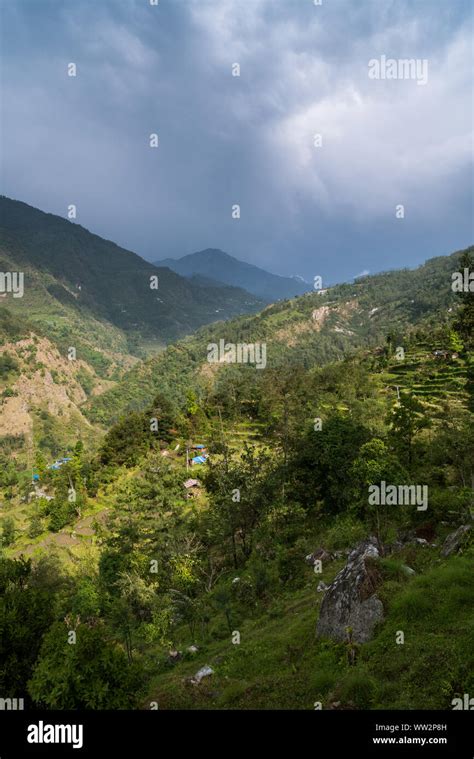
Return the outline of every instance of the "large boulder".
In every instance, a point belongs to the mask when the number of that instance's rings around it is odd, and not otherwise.
[[[353,641],[359,643],[367,642],[372,637],[375,625],[383,619],[383,605],[375,593],[380,577],[379,573],[373,560],[379,557],[379,547],[376,539],[372,537],[357,545],[350,553],[346,564],[326,591],[322,602],[317,627],[317,635],[340,641],[348,639],[347,628],[351,628]]]
[[[471,529],[471,525],[467,524],[468,525],[462,525],[456,530],[448,535],[443,545],[441,552],[441,556],[445,558],[458,551],[462,547],[466,535]]]

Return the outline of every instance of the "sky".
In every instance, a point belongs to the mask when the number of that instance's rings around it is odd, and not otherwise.
[[[447,254],[473,243],[473,80],[472,3],[466,0],[321,0],[226,0],[129,0],[0,0],[1,31],[1,193],[63,217],[72,203],[77,207],[77,223],[149,260],[182,256],[211,246],[279,274],[322,278],[326,285],[365,273],[416,265],[434,256]],[[414,59],[420,69],[408,70],[382,68],[386,60]],[[150,147],[150,134],[158,134],[158,147]],[[76,77],[67,75],[70,62],[76,65]],[[380,63],[379,79],[374,77],[374,60]],[[241,218],[233,218],[232,208],[239,205]]]

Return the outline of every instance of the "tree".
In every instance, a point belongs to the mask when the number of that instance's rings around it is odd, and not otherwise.
[[[460,353],[463,351],[464,347],[458,333],[452,328],[449,332],[449,342],[451,350],[456,351],[454,352]]]
[[[374,438],[361,446],[358,456],[353,463],[351,470],[351,474],[354,484],[354,501],[357,505],[355,509],[363,516],[369,514],[372,520],[379,540],[381,539],[381,523],[379,507],[368,505],[368,489],[370,485],[375,485],[383,481],[396,485],[404,480],[404,472],[397,459],[390,451],[384,441],[379,438]]]
[[[100,461],[103,466],[134,466],[138,461],[150,448],[153,442],[153,434],[150,427],[150,420],[142,413],[134,412],[115,424],[105,436],[100,453]]]
[[[319,501],[323,501],[327,512],[338,513],[344,510],[351,504],[354,492],[352,476],[352,466],[362,445],[369,439],[370,433],[365,427],[348,416],[338,412],[325,421],[321,430],[315,431],[312,426],[298,442],[290,466],[290,483],[293,497],[308,509],[312,507]]]
[[[397,453],[402,463],[411,471],[413,464],[413,458],[414,442],[418,433],[429,425],[424,413],[424,408],[420,401],[414,396],[410,394],[402,394],[400,400],[391,413],[389,420],[391,423],[391,439],[394,449]]]
[[[254,531],[271,503],[273,493],[268,479],[271,459],[267,453],[246,446],[240,461],[222,460],[209,464],[205,477],[206,487],[211,495],[210,512],[209,517],[215,538],[219,534],[224,544],[230,547],[233,566],[237,568],[242,558],[247,559],[252,552]]]
[[[17,531],[15,527],[15,523],[12,517],[9,516],[2,519],[2,536],[1,541],[3,545],[8,546],[12,544],[15,539],[15,535]]]
[[[53,473],[54,499],[48,503],[46,511],[50,518],[49,527],[52,531],[56,532],[72,522],[76,517],[80,517],[86,502],[87,495],[83,479],[82,443],[78,443],[75,448],[71,461],[64,463],[58,471]]]
[[[439,432],[430,451],[430,460],[431,466],[436,465],[440,466],[447,475],[451,475],[451,481],[460,487],[474,489],[474,426],[472,413],[463,411],[451,412],[443,428]]]
[[[47,462],[45,457],[41,450],[37,450],[35,454],[35,462],[34,467],[35,471],[39,474],[40,478],[42,478],[47,470]]]
[[[62,622],[55,622],[44,638],[39,657],[32,676],[28,684],[28,691],[37,706],[55,709],[128,709],[136,707],[143,684],[143,674],[141,666],[137,663],[129,664],[123,650],[107,637],[104,627],[99,624],[92,627],[81,623],[75,628],[76,642],[71,645],[68,641],[68,627]]]
[[[41,535],[44,530],[43,522],[41,517],[39,513],[34,513],[30,519],[30,523],[28,529],[28,536],[33,539]]]
[[[48,505],[49,523],[49,529],[53,532],[59,532],[64,527],[72,522],[76,514],[76,510],[74,504],[69,502],[66,498],[55,497]]]
[[[458,313],[455,328],[459,333],[464,343],[465,348],[472,348],[474,345],[474,290],[468,289],[468,292],[463,291],[458,294],[461,303],[461,307]],[[459,261],[459,270],[462,274],[466,268],[471,277],[474,271],[474,262],[471,248],[462,254]]]
[[[30,676],[41,645],[42,638],[54,620],[59,596],[64,587],[63,576],[50,556],[40,561],[33,569],[30,559],[0,559],[0,692],[11,697],[23,697],[25,693],[25,685]]]

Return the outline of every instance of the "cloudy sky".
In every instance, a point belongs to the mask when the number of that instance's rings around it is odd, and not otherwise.
[[[472,6],[470,0],[328,0],[317,6],[313,0],[160,0],[156,7],[147,0],[0,0],[2,28],[2,193],[65,217],[69,203],[77,205],[77,223],[151,260],[181,256],[211,246],[281,274],[321,275],[326,283],[344,280],[363,272],[413,265],[472,243],[472,105]],[[416,78],[370,79],[368,61],[382,58],[427,60],[428,82],[419,84]],[[159,134],[159,148],[149,147],[151,133]],[[232,219],[232,205],[240,204],[241,219]],[[77,77],[68,76],[68,63],[76,63]],[[404,218],[396,218],[398,205],[404,205]],[[231,75],[235,62],[240,65],[240,76]]]

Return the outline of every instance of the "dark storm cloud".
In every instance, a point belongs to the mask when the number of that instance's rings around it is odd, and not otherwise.
[[[156,8],[146,0],[3,0],[3,193],[64,216],[70,202],[78,206],[78,223],[150,259],[181,255],[212,246],[280,273],[321,274],[328,281],[342,280],[361,272],[414,264],[471,242],[471,51],[468,3],[326,0],[318,7],[309,0],[161,0]],[[367,74],[368,61],[379,56],[429,59],[429,78],[423,87],[412,81],[372,81]],[[154,131],[159,134],[160,148],[151,149],[147,140]],[[405,220],[395,220],[395,205],[405,204]],[[231,206],[241,204],[241,220],[231,219]],[[67,63],[77,64],[77,78],[67,76]],[[322,148],[312,145],[315,132],[323,134]],[[231,67],[238,61],[242,76],[232,78]]]

